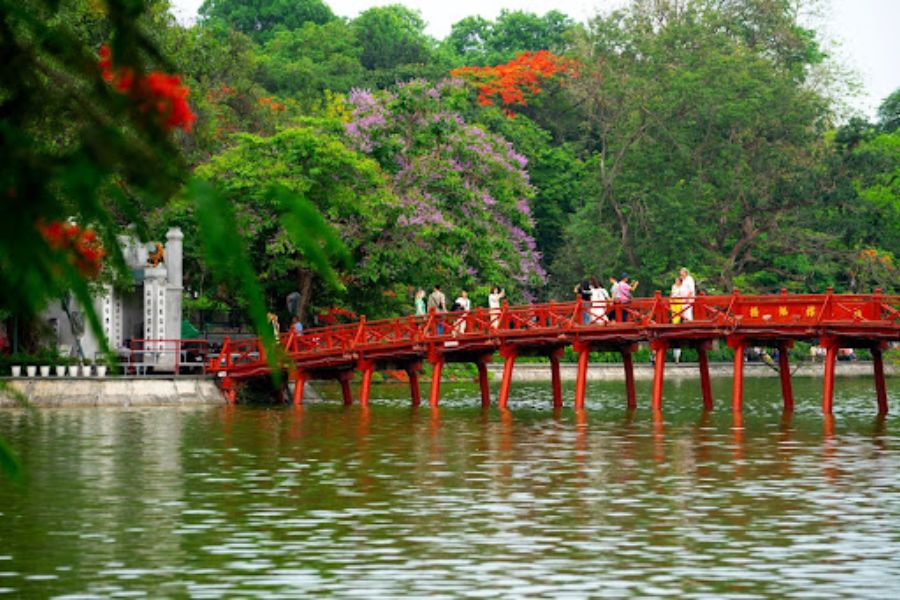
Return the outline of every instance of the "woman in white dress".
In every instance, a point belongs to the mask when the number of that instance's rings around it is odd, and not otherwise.
[[[467,325],[468,313],[471,309],[471,301],[468,297],[467,290],[462,290],[459,297],[454,302],[454,310],[460,311],[464,311],[457,320],[454,325],[454,334],[462,334],[466,332]]]
[[[590,281],[591,307],[591,324],[599,324],[608,322],[608,318],[606,315],[608,303],[610,299],[610,295],[606,290],[599,282],[596,277],[592,277]]]
[[[501,300],[505,297],[505,290],[499,288],[495,286],[492,289],[488,297],[488,303],[490,318],[490,325],[493,330],[499,328]]]

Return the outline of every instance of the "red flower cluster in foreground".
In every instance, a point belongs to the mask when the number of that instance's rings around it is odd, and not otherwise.
[[[154,113],[158,115],[164,128],[169,129],[180,127],[186,132],[190,132],[196,119],[187,102],[189,89],[181,83],[180,76],[154,71],[145,76],[137,77],[133,69],[126,67],[114,68],[110,47],[104,45],[100,49],[99,67],[103,78],[121,93],[126,94],[134,100],[141,111]]]
[[[67,254],[75,267],[87,278],[95,278],[99,275],[102,265],[102,260],[105,255],[102,245],[97,237],[96,232],[91,229],[83,229],[73,223],[54,221],[48,223],[39,223],[38,228],[50,247]]]
[[[559,74],[567,75],[573,77],[577,76],[576,61],[556,55],[546,50],[541,50],[536,52],[523,52],[507,63],[488,67],[464,67],[452,70],[450,75],[462,77],[474,82],[478,87],[478,103],[484,106],[492,106],[497,96],[504,107],[515,105],[526,105],[526,93],[540,94],[542,82]],[[509,117],[514,115],[507,107],[503,110]]]

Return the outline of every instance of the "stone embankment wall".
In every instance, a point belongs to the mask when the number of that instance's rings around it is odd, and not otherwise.
[[[7,385],[24,395],[32,406],[43,407],[107,406],[147,406],[221,404],[225,402],[213,379],[188,377],[106,378],[5,378]],[[19,406],[19,402],[8,393],[0,391],[0,407]]]
[[[551,381],[550,363],[516,363],[513,375],[513,381]],[[587,376],[589,381],[623,381],[625,376],[622,363],[596,363],[589,366]],[[700,379],[697,363],[677,363],[666,362],[665,379]],[[873,376],[872,363],[863,361],[845,362],[838,361],[836,365],[836,376]],[[745,377],[779,377],[778,370],[762,363],[745,363],[744,371]],[[822,363],[804,363],[800,365],[792,365],[791,371],[794,377],[822,377],[824,368]],[[712,363],[710,367],[710,376],[715,377],[731,377],[733,372],[732,363]],[[635,380],[653,380],[653,366],[648,363],[634,364]],[[573,363],[564,363],[560,365],[560,378],[565,381],[574,381],[577,373],[577,365]],[[502,377],[503,361],[488,365],[494,379]],[[900,375],[900,369],[896,365],[885,363],[885,373],[888,377]]]

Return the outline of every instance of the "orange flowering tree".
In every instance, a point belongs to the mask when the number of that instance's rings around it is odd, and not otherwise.
[[[452,76],[462,78],[474,84],[478,90],[477,102],[483,106],[495,106],[498,101],[507,116],[514,116],[513,108],[527,105],[529,96],[539,94],[547,81],[560,77],[577,77],[577,62],[545,50],[540,50],[535,52],[526,51],[521,53],[507,63],[484,67],[461,67],[450,72]]]

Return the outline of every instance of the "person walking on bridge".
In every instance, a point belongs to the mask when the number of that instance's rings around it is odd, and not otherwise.
[[[462,334],[466,332],[468,316],[468,314],[471,309],[471,301],[468,297],[467,290],[462,290],[458,298],[454,302],[454,311],[463,311],[463,313],[457,320],[454,325],[454,334]]]
[[[592,277],[590,281],[590,292],[592,324],[603,324],[609,321],[606,315],[608,304],[610,297],[607,291],[600,283],[596,277]]]
[[[427,308],[429,313],[434,312],[439,314],[447,312],[446,303],[446,298],[439,285],[435,285],[432,292],[429,296],[427,302]],[[440,319],[436,326],[437,334],[439,335],[443,334],[444,328],[442,319]]]
[[[687,268],[682,267],[679,273],[682,281],[681,286],[681,292],[680,297],[685,298],[685,302],[686,306],[682,315],[684,321],[694,321],[693,309],[694,299],[696,295],[696,288],[694,279],[690,274]]]
[[[425,299],[426,295],[425,291],[419,288],[415,294],[415,316],[424,316],[427,312]]]
[[[494,286],[488,296],[488,303],[490,318],[490,328],[495,329],[499,328],[501,308],[501,301],[505,296],[505,289],[501,289],[496,286]]]
[[[581,301],[582,313],[582,324],[587,325],[590,321],[590,309],[592,298],[591,282],[587,279],[584,279],[581,284],[575,286],[573,291]]]
[[[628,320],[627,310],[626,312],[627,305],[631,303],[633,292],[639,286],[639,281],[634,281],[634,283],[630,283],[628,274],[624,272],[615,286],[615,294],[613,298],[614,303],[620,307],[621,311],[621,321],[624,322]]]
[[[682,298],[683,292],[683,282],[682,277],[678,276],[671,288],[670,297],[671,324],[678,324],[682,322],[684,310],[684,306]],[[680,363],[681,351],[680,346],[673,348],[673,355],[676,363]]]

